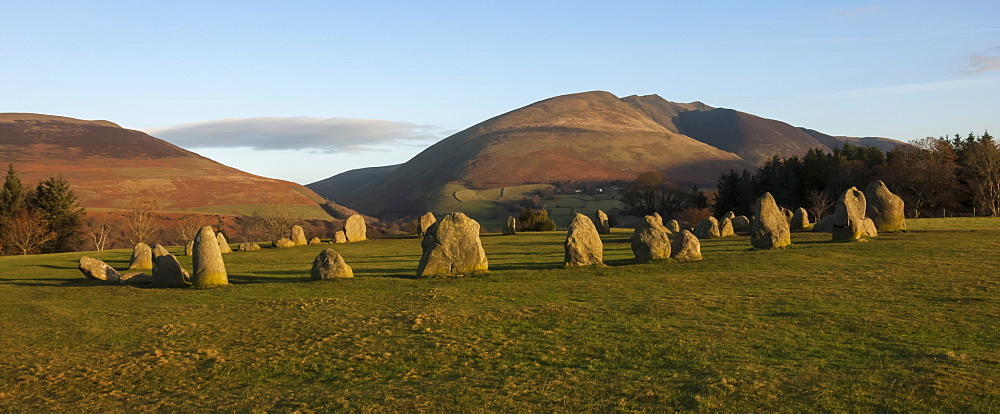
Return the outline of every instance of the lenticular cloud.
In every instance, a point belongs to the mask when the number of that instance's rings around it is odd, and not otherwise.
[[[149,134],[185,148],[213,148],[240,147],[264,150],[314,150],[326,152],[352,152],[372,150],[380,146],[437,140],[443,132],[439,127],[381,120],[350,118],[278,117],[255,117],[251,118],[230,118],[189,123],[144,130]]]

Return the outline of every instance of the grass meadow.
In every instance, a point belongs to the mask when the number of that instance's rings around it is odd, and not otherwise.
[[[129,250],[0,258],[0,411],[191,411],[195,410],[258,411],[752,411],[995,411],[1000,397],[1000,218],[911,219],[908,232],[887,234],[865,243],[834,244],[829,234],[793,233],[793,247],[782,251],[753,251],[746,236],[703,241],[704,261],[634,264],[625,229],[604,237],[606,268],[564,269],[561,263],[564,232],[483,236],[492,272],[473,278],[413,279],[420,253],[417,238],[390,238],[333,246],[355,270],[355,279],[324,282],[308,280],[312,259],[325,245],[225,254],[231,286],[210,290],[136,288],[84,280],[75,263],[82,254],[97,257],[120,269],[127,265]],[[179,256],[182,265],[190,270],[190,257]]]

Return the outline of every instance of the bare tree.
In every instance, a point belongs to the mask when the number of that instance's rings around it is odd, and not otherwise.
[[[808,192],[807,196],[807,200],[810,206],[809,211],[816,221],[818,222],[823,216],[833,205],[832,200],[826,192],[813,190]]]
[[[124,214],[129,228],[129,238],[131,243],[148,243],[152,241],[153,236],[159,228],[160,217],[156,213],[159,207],[157,201],[147,198],[137,198],[132,200],[130,209]]]
[[[105,215],[101,215],[87,218],[85,222],[85,231],[95,251],[102,251],[108,247],[110,237],[113,230],[114,226],[110,219]]]
[[[56,238],[56,233],[49,231],[45,220],[33,211],[27,210],[20,210],[10,218],[4,221],[4,225],[0,231],[0,239],[5,246],[9,246],[21,255],[25,255],[36,252],[42,245]]]
[[[263,223],[264,229],[268,238],[273,239],[289,236],[292,225],[299,221],[299,217],[295,214],[294,206],[289,204],[268,204],[258,213]]]
[[[991,139],[984,139],[970,146],[964,165],[965,169],[968,173],[970,188],[973,192],[977,200],[983,208],[991,212],[992,216],[996,217],[1000,212],[1000,147]]]
[[[186,243],[187,242],[192,241],[199,231],[205,224],[204,216],[196,214],[186,214],[178,219],[178,223],[176,227],[176,231],[179,238]]]

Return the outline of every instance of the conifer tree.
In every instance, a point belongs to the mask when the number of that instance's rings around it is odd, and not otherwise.
[[[68,180],[61,176],[53,177],[39,183],[36,188],[33,203],[36,210],[47,223],[48,230],[56,234],[55,238],[43,248],[45,252],[58,252],[71,251],[80,247],[82,243],[82,229],[84,222],[85,210],[80,206]]]
[[[11,163],[9,165],[8,171],[3,185],[0,189],[0,221],[13,217],[16,212],[26,209],[27,205],[27,193],[17,172]]]

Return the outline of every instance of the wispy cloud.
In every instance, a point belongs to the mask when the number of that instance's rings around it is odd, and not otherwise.
[[[991,56],[982,54],[974,53],[967,58],[966,66],[961,71],[962,74],[973,74],[1000,70],[1000,55],[995,55]],[[1000,47],[991,49],[995,53],[1000,51]]]
[[[836,16],[848,17],[852,17],[875,14],[882,11],[882,7],[875,5],[868,6],[854,9],[844,10],[836,9],[831,11],[831,15],[832,14]]]
[[[919,93],[924,94],[958,91],[1000,85],[1000,79],[992,78],[985,78],[971,79],[972,78],[943,81],[902,84],[881,87],[858,89],[839,92],[829,95],[830,97],[841,98],[868,98],[890,96]]]
[[[156,128],[144,129],[149,134],[185,148],[215,148],[242,147],[263,150],[307,150],[331,153],[382,150],[388,145],[409,145],[437,140],[448,132],[435,126],[381,120],[350,118],[278,117],[255,117],[251,118],[230,118],[197,122]]]

